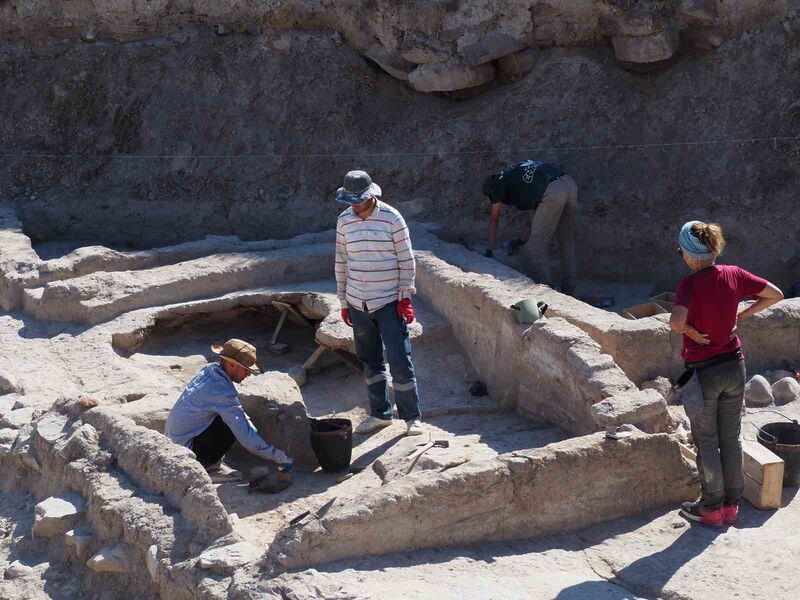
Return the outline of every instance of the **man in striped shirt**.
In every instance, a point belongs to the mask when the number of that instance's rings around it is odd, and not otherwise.
[[[363,364],[371,411],[371,415],[356,428],[356,433],[368,433],[389,426],[392,418],[392,408],[389,401],[384,352],[384,345],[391,370],[398,414],[406,423],[408,435],[421,435],[420,408],[408,328],[415,318],[410,296],[414,294],[415,265],[409,232],[404,219],[396,209],[380,201],[381,191],[365,171],[351,171],[345,176],[344,186],[337,191],[337,201],[351,206],[338,217],[335,268],[338,296],[341,303],[341,315],[344,322],[353,328],[357,357]]]

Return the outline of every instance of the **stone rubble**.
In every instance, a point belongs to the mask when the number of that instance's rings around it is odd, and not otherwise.
[[[85,514],[85,502],[79,495],[66,493],[56,497],[51,497],[37,504],[35,508],[35,521],[31,533],[35,537],[51,537],[64,534],[72,528]]]
[[[800,399],[800,383],[792,376],[778,380],[772,387],[772,392],[776,404],[781,405],[789,403],[794,401]]]
[[[745,399],[747,406],[767,406],[774,403],[773,392],[768,380],[764,377],[760,375],[756,375],[746,384],[745,391]]]

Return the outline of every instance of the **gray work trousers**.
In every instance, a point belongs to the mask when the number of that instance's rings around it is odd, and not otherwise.
[[[525,257],[533,279],[539,283],[552,285],[549,249],[553,236],[557,234],[558,238],[562,277],[561,282],[562,291],[570,294],[574,292],[576,281],[575,250],[575,226],[578,190],[576,183],[570,176],[565,175],[551,183],[547,188],[535,213],[532,226],[530,239],[521,249],[521,254]]]
[[[744,487],[742,447],[740,437],[742,411],[746,378],[745,361],[733,360],[714,366],[696,371],[703,395],[703,404],[698,411],[686,409],[690,420],[693,439],[698,449],[697,462],[701,485],[703,506],[709,510],[714,510],[725,504],[731,505],[738,503]]]

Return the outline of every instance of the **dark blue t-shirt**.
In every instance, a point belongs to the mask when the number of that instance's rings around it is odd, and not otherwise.
[[[551,165],[540,161],[527,160],[509,166],[501,172],[494,175],[489,194],[490,203],[501,203],[513,206],[520,210],[532,210],[537,208],[549,184],[563,175],[562,171]]]

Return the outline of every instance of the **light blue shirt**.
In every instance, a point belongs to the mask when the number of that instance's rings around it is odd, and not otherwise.
[[[191,449],[191,441],[206,429],[218,415],[232,431],[238,441],[250,452],[262,458],[282,463],[286,462],[286,455],[263,440],[245,412],[232,381],[219,364],[209,364],[189,382],[171,410],[166,422],[165,434],[176,443]]]

